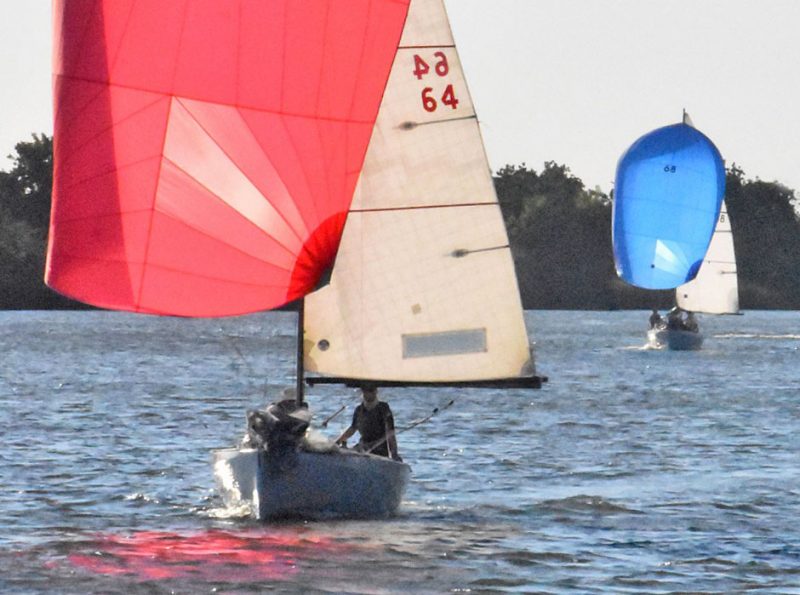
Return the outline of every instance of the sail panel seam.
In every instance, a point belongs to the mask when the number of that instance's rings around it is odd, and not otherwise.
[[[159,153],[162,157],[158,162],[154,188],[151,201],[150,214],[149,220],[147,224],[147,238],[144,245],[144,253],[137,294],[134,304],[137,312],[140,308],[144,285],[150,246],[152,238],[154,216],[157,198],[161,180],[161,175],[163,164],[163,157],[173,105],[173,101],[170,101],[165,120],[161,148]],[[123,246],[125,244],[123,236]]]
[[[84,116],[84,111],[100,96],[109,89],[109,85],[105,83],[94,83],[100,86],[100,89],[93,95],[87,99],[85,103],[75,110],[71,117],[67,118],[63,115],[63,110],[59,109],[57,111],[54,115],[54,119],[60,122],[62,127],[66,127],[72,124],[72,122],[81,117]],[[62,75],[57,75],[57,78],[64,79],[70,78]],[[62,89],[59,94],[59,96],[64,93]]]
[[[167,162],[189,178],[216,199],[221,202],[228,208],[232,208],[225,200],[213,191],[205,186],[199,181],[174,162],[166,157],[162,159]],[[276,245],[283,249],[286,253],[294,257],[296,256],[294,252],[273,236],[269,234],[262,228],[246,217],[241,217],[241,219],[274,241]],[[153,209],[159,213],[172,219],[178,221],[212,239],[219,240],[213,236],[197,229],[189,225],[184,221],[176,218],[154,206]],[[302,238],[298,238],[300,239],[302,243]]]
[[[252,135],[256,143],[262,151],[264,155],[273,167],[274,172],[277,177],[288,193],[290,187],[279,168],[274,166],[270,157],[268,157],[268,153],[261,142],[261,140],[252,129],[246,118],[241,117],[241,112],[236,111],[240,114],[242,123],[245,127]],[[281,212],[281,216],[289,227],[295,234],[302,244],[305,241],[304,236],[298,233]],[[305,219],[301,211],[298,207],[296,210],[305,228],[304,232],[309,235],[311,235]],[[261,195],[271,204],[272,204],[263,193]],[[259,187],[254,184],[257,189]],[[276,207],[276,212],[279,212]]]
[[[107,74],[108,80],[102,82],[110,87],[111,86],[112,74],[119,58],[123,44],[124,46],[125,39],[128,34],[133,13],[139,0],[131,4],[125,19],[125,23],[122,34],[119,38],[119,41],[117,47],[113,49],[114,57],[108,65],[108,70]],[[106,43],[108,40],[106,37],[105,39]],[[109,48],[106,45],[107,52]]]
[[[168,98],[168,96],[159,96],[150,103],[131,113],[127,116],[119,121],[113,121],[109,126],[104,128],[91,137],[84,142],[76,146],[71,148],[71,155],[77,158],[77,153],[81,150],[100,138],[102,135],[114,130],[117,126],[126,122],[131,119],[136,117],[147,110],[150,109],[158,103]],[[68,156],[62,163],[62,167],[71,162]],[[117,171],[123,169],[120,167],[115,167],[112,171]],[[158,157],[158,154],[145,158],[146,159]]]
[[[163,157],[166,145],[174,103],[174,87],[183,40],[184,29],[186,25],[188,9],[188,2],[184,4],[183,16],[179,36],[178,45],[172,79],[173,83],[173,88],[170,94],[173,98],[169,104],[164,124],[162,141],[159,153],[162,157],[159,161],[157,168],[155,183],[152,196],[150,216],[147,226],[147,238],[144,245],[144,253],[139,285],[135,302],[136,309],[140,310],[148,263],[147,265],[152,240],[154,217],[155,219],[156,206],[161,180],[161,175],[164,161]]]
[[[457,204],[429,205],[421,205],[379,208],[361,209],[351,209],[350,213],[371,213],[388,212],[403,211],[422,210],[439,209],[465,207],[472,207],[495,206],[500,203],[496,202],[455,203]]]
[[[177,218],[166,212],[155,209],[158,214],[171,220],[209,239],[223,244],[229,248],[247,257],[291,274],[291,269],[285,268],[273,262],[266,260],[223,241],[216,237],[183,220]],[[93,220],[109,218],[116,218],[118,214],[127,215],[133,215],[143,213],[151,213],[151,209],[142,209],[89,217],[77,218],[68,221],[73,222],[84,220]],[[70,256],[73,258],[82,258],[88,260],[95,260],[113,262],[127,262],[132,264],[145,265],[146,259],[141,262],[132,260],[100,259],[96,259],[74,256]],[[294,255],[287,251],[289,255]]]
[[[284,285],[272,285],[260,283],[250,283],[243,281],[232,280],[221,277],[191,273],[181,269],[170,267],[158,264],[116,259],[81,256],[76,256],[66,252],[62,252],[62,256],[75,260],[90,262],[113,264],[122,264],[151,267],[160,270],[207,280],[234,284],[254,288],[260,288],[269,287],[278,290],[282,290]],[[140,309],[140,305],[137,303],[133,304],[138,311]]]
[[[362,125],[371,125],[375,123],[369,120],[328,116],[324,116],[317,114],[306,114],[284,110],[283,108],[273,109],[258,107],[247,104],[238,104],[234,102],[215,100],[211,100],[206,97],[200,97],[184,94],[178,95],[172,92],[140,86],[128,85],[89,78],[63,75],[58,75],[67,80],[104,85],[124,89],[147,92],[160,95],[164,97],[190,100],[220,106],[232,107],[260,113],[270,114],[293,118]]]
[[[323,47],[320,58],[319,71],[317,74],[316,97],[314,102],[315,106],[315,116],[320,116],[320,92],[323,76],[325,72],[325,67],[327,51],[327,40],[328,28],[330,21],[330,5],[326,3],[323,27]],[[326,154],[320,122],[315,118],[315,130],[320,151],[325,162],[331,163]],[[331,172],[329,167],[323,167],[324,185],[327,191],[327,200],[324,202],[329,202],[332,195],[331,184]],[[319,198],[315,192],[311,194],[316,222],[318,224],[322,218],[320,216],[320,208],[317,202]]]
[[[240,174],[258,190],[260,196],[267,202],[300,242],[303,242],[303,235],[297,231],[283,214],[269,199],[259,188],[257,183],[246,173],[242,169],[237,167]],[[197,119],[192,111],[178,98],[176,100],[183,108],[196,124],[200,128],[219,150],[223,154],[228,158],[231,163],[236,164],[236,160],[220,145],[208,129]],[[225,202],[222,198],[168,158],[163,157],[168,161],[174,165],[203,188],[216,197]],[[252,135],[263,151],[263,146],[260,144],[245,120],[237,110],[237,114],[246,128]],[[231,206],[225,203],[230,208]]]
[[[402,45],[398,46],[398,50],[405,50],[428,49],[437,49],[446,48],[455,49],[456,46],[453,44],[431,44],[429,45]]]

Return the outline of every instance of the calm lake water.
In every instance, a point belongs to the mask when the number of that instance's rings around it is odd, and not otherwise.
[[[800,593],[800,312],[749,312],[739,317],[702,317],[707,342],[700,352],[659,352],[644,349],[647,312],[531,312],[526,313],[541,373],[551,378],[542,391],[387,389],[381,394],[393,407],[398,425],[406,425],[454,399],[454,405],[399,438],[401,452],[414,472],[400,515],[390,520],[259,524],[223,508],[214,488],[209,452],[234,443],[244,432],[244,410],[265,404],[293,382],[294,316],[286,312],[219,320],[159,318],[103,312],[0,312],[0,593],[223,593],[290,592],[320,593],[465,592],[490,593]],[[347,388],[311,388],[308,398],[320,421],[346,403],[349,409],[326,430],[332,437],[345,426],[358,399]]]

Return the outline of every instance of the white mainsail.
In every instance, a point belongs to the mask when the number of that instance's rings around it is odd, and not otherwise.
[[[442,0],[413,0],[348,218],[330,284],[306,297],[304,344],[306,370],[327,375],[372,380],[439,382],[516,378],[535,374],[510,248],[476,118]]]
[[[726,206],[723,201],[719,218],[708,251],[695,279],[678,287],[676,291],[676,302],[679,307],[688,311],[712,314],[737,314],[739,310],[737,270],[732,232]]]

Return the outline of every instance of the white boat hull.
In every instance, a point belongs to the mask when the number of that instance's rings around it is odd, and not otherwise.
[[[387,458],[348,451],[321,453],[298,451],[283,457],[272,457],[264,451],[250,448],[214,450],[213,459],[215,479],[227,507],[249,505],[252,517],[262,520],[286,518],[374,518],[392,516],[398,509],[410,476],[410,466]]]
[[[703,342],[703,335],[699,332],[677,329],[650,329],[647,334],[649,347],[658,349],[667,348],[671,350],[699,350]]]

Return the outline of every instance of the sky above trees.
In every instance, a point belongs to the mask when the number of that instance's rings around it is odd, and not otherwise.
[[[566,164],[590,189],[597,185],[607,193],[612,187],[617,159],[634,140],[651,129],[679,121],[683,107],[692,115],[695,125],[713,140],[728,163],[737,162],[749,175],[800,189],[800,53],[797,49],[797,32],[800,27],[800,3],[795,0],[675,0],[669,3],[646,0],[445,0],[493,168],[525,162],[538,169],[548,160]],[[51,133],[51,4],[48,0],[2,1],[8,9],[0,23],[0,155],[9,155],[17,142],[30,139],[33,132]],[[0,168],[7,169],[11,162],[0,158]]]

